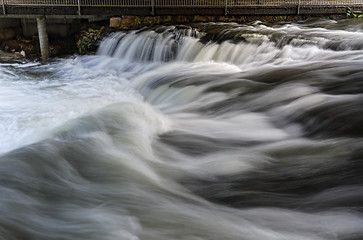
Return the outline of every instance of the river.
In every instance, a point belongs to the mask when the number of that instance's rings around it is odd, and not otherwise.
[[[285,22],[270,24],[257,21],[249,24],[223,23],[208,23],[191,26],[164,26],[136,31],[113,33],[102,41],[97,54],[52,59],[47,62],[1,59],[0,67],[0,240],[302,240],[363,240],[363,20],[357,19],[342,20],[320,20],[291,23]]]

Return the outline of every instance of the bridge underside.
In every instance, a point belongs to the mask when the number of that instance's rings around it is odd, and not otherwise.
[[[157,15],[155,16],[174,15],[215,15],[219,16],[228,15],[293,15],[297,14],[306,15],[317,15],[340,14],[346,13],[348,5],[328,5],[299,6],[295,5],[263,6],[239,6],[224,8],[226,7],[195,7],[197,6],[189,7],[178,6],[174,7],[158,7],[154,9],[148,6],[142,7],[116,7],[118,6],[108,7],[99,6],[97,7],[85,6],[80,9],[76,6],[19,6],[8,5],[4,10],[5,14],[0,12],[0,17],[20,17],[49,16],[60,16],[76,18],[87,18],[91,16],[116,16],[127,15],[148,16]]]

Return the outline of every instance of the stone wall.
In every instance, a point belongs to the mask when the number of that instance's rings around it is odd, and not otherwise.
[[[316,18],[322,18],[322,16],[314,16],[314,17],[305,15],[305,16],[300,15],[270,16],[210,16],[192,15],[187,16],[159,16],[151,17],[129,16],[112,17],[110,20],[110,27],[116,29],[125,30],[138,29],[146,26],[150,26],[162,24],[179,24],[201,22],[232,22],[243,23],[250,22],[258,20],[268,22],[289,21],[293,21]],[[341,18],[346,16],[344,15],[333,15],[327,17],[334,18]]]
[[[0,29],[7,28],[14,28],[19,27],[21,26],[20,19],[6,18],[0,18]]]

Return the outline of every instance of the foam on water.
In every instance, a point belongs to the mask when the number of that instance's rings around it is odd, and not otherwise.
[[[54,59],[46,63],[30,62],[4,62],[0,63],[0,196],[0,240],[74,240],[78,239],[129,240],[210,240],[215,239],[242,240],[359,240],[363,238],[362,193],[363,125],[362,44],[359,39],[363,31],[359,21],[321,21],[316,22],[269,24],[258,22],[244,25],[213,23],[181,28],[171,26],[116,33],[103,40],[97,55]]]

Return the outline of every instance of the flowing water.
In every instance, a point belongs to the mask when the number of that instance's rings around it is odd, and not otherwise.
[[[260,22],[245,24],[208,23],[192,26],[168,26],[112,34],[103,40],[96,55],[77,56],[43,62],[0,60],[0,240],[172,240],[362,240],[363,234],[363,20],[322,20],[312,22],[267,24]]]

